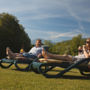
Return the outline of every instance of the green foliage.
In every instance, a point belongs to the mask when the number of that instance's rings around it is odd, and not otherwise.
[[[14,16],[7,13],[4,13],[0,14],[0,57],[4,57],[5,55],[5,50],[8,45],[14,52],[19,52],[19,51],[23,44],[25,51],[26,49],[26,51],[30,49],[31,42],[27,34],[24,30],[23,26],[20,24],[19,25],[19,20]]]
[[[78,51],[78,47],[82,45],[83,44],[85,44],[81,41],[84,41],[82,39],[82,35],[78,35],[78,36],[72,38],[71,45],[71,53],[72,55],[76,55]]]
[[[49,42],[50,44],[49,43],[50,51],[51,53],[60,54],[66,54],[73,55],[77,55],[78,51],[78,47],[84,44],[86,39],[83,39],[81,34],[79,35],[78,35],[72,38],[72,40],[62,41],[64,42],[59,42],[55,44]]]
[[[45,40],[44,43],[44,44],[48,46],[49,48],[49,51],[52,51],[54,49],[49,47],[52,47],[55,45],[49,40]]]

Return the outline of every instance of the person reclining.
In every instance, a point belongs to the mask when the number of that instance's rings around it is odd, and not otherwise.
[[[24,59],[29,58],[33,58],[33,59],[38,57],[38,58],[42,57],[42,51],[43,47],[42,46],[41,47],[42,43],[40,39],[37,39],[34,47],[32,48],[31,49],[28,53],[25,53],[25,52],[21,54],[19,53],[13,53],[9,47],[6,48],[6,53],[9,57],[11,59],[23,58]]]
[[[81,54],[80,52],[77,56],[65,55],[58,55],[49,53],[44,50],[42,50],[42,54],[45,59],[48,60],[48,58],[57,59],[58,60],[62,60],[66,61],[75,62],[84,58],[90,58],[90,39],[89,37],[86,41],[86,45],[83,45],[81,49],[80,47],[78,48],[83,50],[79,50],[83,52]]]

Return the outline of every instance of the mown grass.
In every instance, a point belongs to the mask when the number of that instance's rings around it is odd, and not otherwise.
[[[27,72],[19,71],[15,70],[15,68],[13,65],[11,68],[7,69],[2,69],[0,66],[0,90],[89,90],[90,86],[90,78],[80,75],[79,71],[75,69],[71,70],[70,72],[66,73],[64,77],[60,78],[46,78],[42,75],[41,74],[37,74],[31,71]]]

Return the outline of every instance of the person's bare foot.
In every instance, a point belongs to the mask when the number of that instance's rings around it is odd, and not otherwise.
[[[7,46],[6,51],[6,55],[8,55],[9,46],[8,48]]]
[[[11,51],[9,47],[7,47],[6,50],[6,55],[8,55],[10,59],[14,59],[15,57],[14,53]]]
[[[8,53],[11,52],[11,50],[8,46],[6,49],[6,55],[10,54]]]

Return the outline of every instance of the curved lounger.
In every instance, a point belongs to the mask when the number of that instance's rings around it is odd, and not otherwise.
[[[16,69],[24,71],[22,70],[30,70],[30,66],[32,62],[33,61],[37,59],[28,58],[30,59],[25,58],[27,59],[23,59],[22,57],[16,57],[18,58],[14,60],[12,59],[7,59],[5,58],[0,60],[0,66],[3,68],[8,68],[12,66],[14,64],[16,68]]]
[[[12,66],[14,62],[14,60],[10,60],[5,58],[1,59],[0,60],[0,66],[3,68],[8,68]]]
[[[81,74],[86,76],[90,76],[90,74],[85,74],[85,72],[90,72],[90,68],[88,68],[88,64],[84,64],[85,62],[89,62],[90,60],[90,58],[86,58],[88,59],[82,59],[79,61],[75,63],[71,63],[66,61],[62,61],[57,63],[58,62],[53,63],[55,62],[51,63],[45,63],[37,62],[33,62],[31,66],[32,66],[32,69],[36,72],[43,74],[45,77],[50,78],[57,78],[62,76],[67,72],[74,68],[80,69],[79,70]],[[53,75],[53,73],[49,74],[48,72],[50,72],[53,68],[57,68],[55,67],[63,68],[63,70],[61,70],[56,74]]]

